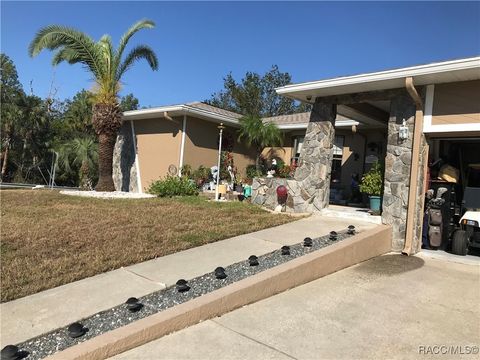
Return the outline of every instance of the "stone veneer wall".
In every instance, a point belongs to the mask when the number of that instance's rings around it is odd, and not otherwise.
[[[134,147],[132,130],[130,122],[128,121],[123,123],[121,128],[118,133],[113,156],[113,180],[117,191],[136,192],[138,191],[137,177],[137,173],[135,161],[136,150]]]
[[[393,226],[392,247],[392,251],[402,251],[405,241],[408,198],[414,127],[415,111],[415,105],[409,95],[406,93],[392,99],[388,127],[387,152],[385,160],[385,175],[382,214],[382,223]],[[423,220],[423,209],[421,205],[423,204],[423,165],[426,158],[424,151],[426,144],[425,138],[422,134],[422,140],[420,148],[420,154],[421,154],[418,179],[417,200],[415,205],[414,236],[412,247],[417,252],[421,243],[421,228]],[[403,122],[404,118],[409,129],[409,138],[403,141],[399,139],[398,135],[400,127]]]
[[[287,211],[296,212],[309,212],[318,211],[328,206],[329,201],[331,165],[333,154],[333,145],[335,132],[334,123],[336,116],[336,106],[331,104],[315,103],[311,112],[310,118],[301,152],[298,166],[293,179],[261,178],[255,179],[252,185],[252,202],[274,209],[277,204],[276,188],[281,185],[285,185],[288,191],[287,206]]]

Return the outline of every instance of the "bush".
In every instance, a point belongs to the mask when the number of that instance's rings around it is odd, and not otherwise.
[[[205,167],[202,165],[200,165],[199,168],[192,173],[192,177],[195,182],[197,186],[201,186],[206,182],[208,181],[211,175],[211,173],[210,169]]]
[[[181,175],[188,178],[191,178],[193,170],[191,166],[192,165],[186,164],[181,167]]]
[[[246,174],[247,178],[249,178],[253,179],[253,178],[262,176],[262,172],[257,170],[255,165],[248,165],[246,168]]]
[[[278,177],[283,178],[288,178],[293,176],[294,169],[291,166],[285,165],[279,168],[278,167],[277,173]]]
[[[191,180],[186,177],[181,177],[168,175],[163,179],[157,180],[151,184],[148,190],[148,193],[162,197],[183,196],[187,196],[198,195],[198,191],[196,186]]]
[[[369,195],[376,196],[380,196],[383,188],[382,168],[379,162],[375,162],[370,170],[363,177],[361,183],[359,187],[360,191]]]

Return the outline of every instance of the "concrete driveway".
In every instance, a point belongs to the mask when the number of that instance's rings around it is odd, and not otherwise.
[[[204,322],[116,356],[115,359],[301,359],[403,358],[432,357],[452,358],[452,351],[467,353],[480,347],[480,264],[464,264],[422,256],[407,257],[395,254],[389,254],[368,261],[209,321]],[[466,359],[478,358],[478,354],[463,355]],[[435,355],[435,352],[448,352],[444,355]]]

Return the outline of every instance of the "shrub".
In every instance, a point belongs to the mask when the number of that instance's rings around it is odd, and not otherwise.
[[[262,172],[257,170],[255,165],[248,165],[246,168],[246,174],[247,178],[249,178],[253,179],[253,178],[262,176]]]
[[[372,167],[363,177],[361,183],[359,187],[360,191],[369,195],[376,196],[380,196],[382,191],[383,180],[382,175],[382,168],[379,162],[375,162]]]
[[[205,167],[202,165],[200,165],[199,168],[194,171],[193,170],[192,177],[193,179],[197,185],[197,186],[201,186],[206,182],[208,181],[211,175],[211,173],[210,169]]]
[[[283,178],[288,178],[293,176],[293,173],[294,171],[292,167],[287,165],[283,165],[285,166],[279,167],[277,173],[278,177]]]
[[[191,177],[192,173],[192,169],[191,165],[187,164],[186,164],[182,166],[181,171],[182,176],[189,178]]]
[[[198,195],[198,191],[196,186],[191,180],[186,177],[181,177],[168,175],[164,178],[156,181],[151,184],[148,190],[148,193],[162,197],[183,196],[187,196]]]

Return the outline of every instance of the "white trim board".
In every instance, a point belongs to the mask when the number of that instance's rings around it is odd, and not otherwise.
[[[480,131],[480,123],[449,124],[441,125],[432,125],[432,119],[434,100],[435,85],[432,84],[427,86],[426,92],[425,107],[424,122],[423,131],[425,134],[434,133],[457,132],[461,132]]]
[[[427,85],[426,92],[425,107],[423,132],[425,133],[431,131],[432,123],[433,104],[434,100],[434,91],[435,85]]]

